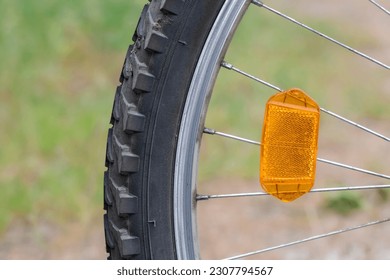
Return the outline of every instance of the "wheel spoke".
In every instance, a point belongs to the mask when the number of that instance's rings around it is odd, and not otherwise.
[[[321,188],[317,188],[313,189],[308,193],[318,193],[328,192],[351,191],[358,191],[367,190],[382,189],[386,189],[390,188],[390,185],[369,185],[365,186],[349,186],[343,187]],[[201,194],[197,195],[196,198],[198,201],[216,199],[233,198],[248,197],[269,196],[270,194],[263,192],[249,192],[247,193],[242,193],[220,194],[211,194],[207,195]]]
[[[384,7],[375,1],[371,0],[368,0],[375,5],[380,9],[386,13],[386,14],[390,15],[390,11],[388,10]]]
[[[308,30],[321,37],[359,56],[388,70],[390,66],[329,36],[286,15],[268,6],[257,0],[250,1],[258,7],[262,7],[271,12],[303,28]],[[295,245],[335,235],[384,223],[389,222],[390,218],[381,220],[373,221],[367,223],[333,231],[326,233],[279,245],[234,256],[227,259],[239,259],[254,255]],[[338,192],[339,191],[358,191],[365,190],[386,189],[390,188],[390,185],[385,185],[346,186],[327,188],[317,188],[313,189],[308,193]],[[264,192],[247,192],[243,193],[217,194],[200,194],[195,197],[197,201],[217,199],[246,197],[269,196],[269,194]],[[320,111],[326,114],[386,141],[390,143],[390,138],[383,135],[355,122],[321,107]],[[231,70],[277,91],[281,92],[284,90],[273,84],[259,78],[240,69],[225,61],[222,61],[221,66],[227,69]],[[358,172],[390,180],[390,176],[352,166],[321,158],[317,158],[317,161],[323,163]],[[208,128],[204,128],[204,133],[211,135],[215,135],[258,146],[262,143],[253,140]],[[390,12],[374,1],[368,0],[388,14]]]
[[[293,18],[282,13],[266,5],[260,1],[256,0],[252,0],[253,4],[259,7],[265,8],[266,10],[270,11],[279,16],[292,22],[297,25],[310,31],[338,45],[374,63],[388,70],[390,69],[390,66],[361,52],[335,39],[304,24],[298,21]]]
[[[239,141],[250,144],[257,145],[261,145],[261,143],[259,142],[248,139],[230,134],[225,133],[214,130],[215,129],[204,128],[204,130],[203,132],[210,135],[215,135],[231,139]]]
[[[347,123],[360,129],[366,132],[384,140],[388,142],[390,142],[390,138],[385,136],[366,127],[353,121],[339,115],[329,110],[322,108],[320,108],[321,111],[337,119]],[[231,70],[242,75],[258,82],[271,88],[281,92],[283,91],[282,89],[274,85],[244,71],[240,69],[225,61],[221,62],[221,66],[229,70]]]
[[[295,241],[275,246],[263,249],[242,254],[227,258],[227,260],[231,260],[240,259],[250,256],[259,254],[275,250],[284,248],[295,245],[327,237],[343,233],[360,229],[367,227],[376,225],[388,222],[390,221],[390,218],[386,218],[386,219],[374,221],[352,227],[337,230],[323,234],[318,235]]]
[[[246,72],[240,69],[225,61],[224,60],[221,64],[221,66],[229,70],[233,70],[233,71],[249,78],[256,81],[273,89],[281,92],[283,91],[282,89],[257,77]]]
[[[367,170],[352,166],[340,163],[333,161],[328,160],[320,158],[317,158],[317,161],[328,164],[343,168],[355,171],[366,174],[371,175],[382,178],[386,179],[390,179],[390,176],[388,175],[382,174],[375,172]]]
[[[390,142],[390,138],[383,135],[368,128],[353,121],[339,115],[326,109],[322,108],[320,108],[321,111],[327,114],[340,120],[358,128],[368,133],[378,137],[388,142]]]
[[[327,164],[343,168],[370,175],[386,179],[390,179],[390,175],[387,175],[367,170],[349,165],[321,158],[317,158],[317,161]],[[204,128],[203,132],[207,134],[220,136],[223,137],[243,142],[254,145],[259,145],[260,147],[261,143],[256,141],[240,137],[234,135],[216,131],[216,130],[208,128]]]

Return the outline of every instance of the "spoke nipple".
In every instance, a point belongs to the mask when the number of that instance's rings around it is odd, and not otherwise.
[[[256,0],[252,0],[252,3],[260,7],[265,6],[263,5],[265,4],[260,1]]]
[[[222,61],[221,66],[225,68],[230,70],[233,69],[233,65],[229,63],[225,62],[227,61]]]
[[[197,201],[206,200],[210,199],[209,198],[209,196],[207,195],[197,195],[196,198]]]
[[[208,128],[205,127],[203,131],[204,133],[213,135],[217,132],[215,130]]]

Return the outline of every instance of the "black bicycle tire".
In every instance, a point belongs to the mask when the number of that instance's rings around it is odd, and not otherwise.
[[[129,47],[120,77],[120,84],[117,88],[111,118],[112,127],[108,131],[106,158],[107,170],[104,175],[104,220],[106,247],[110,259],[177,259],[173,218],[173,176],[178,132],[186,97],[197,62],[209,32],[225,0],[205,1],[155,0],[145,6],[141,14],[133,39],[134,44]]]

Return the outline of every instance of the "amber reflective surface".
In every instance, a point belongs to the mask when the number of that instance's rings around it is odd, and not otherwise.
[[[276,94],[267,101],[263,127],[260,166],[260,182],[265,191],[269,193],[283,201],[291,201],[308,192],[314,186],[318,142],[319,120],[320,115],[318,104],[302,91],[298,89],[292,89]]]

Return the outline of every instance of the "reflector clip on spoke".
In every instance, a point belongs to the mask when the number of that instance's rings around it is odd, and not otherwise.
[[[316,162],[318,146],[318,139],[320,115],[320,109],[316,102],[300,89],[291,89],[273,95],[268,101],[266,105],[263,127],[262,138],[260,164],[260,183],[265,191],[283,201],[287,202],[292,201],[310,191],[314,184],[315,178]]]

